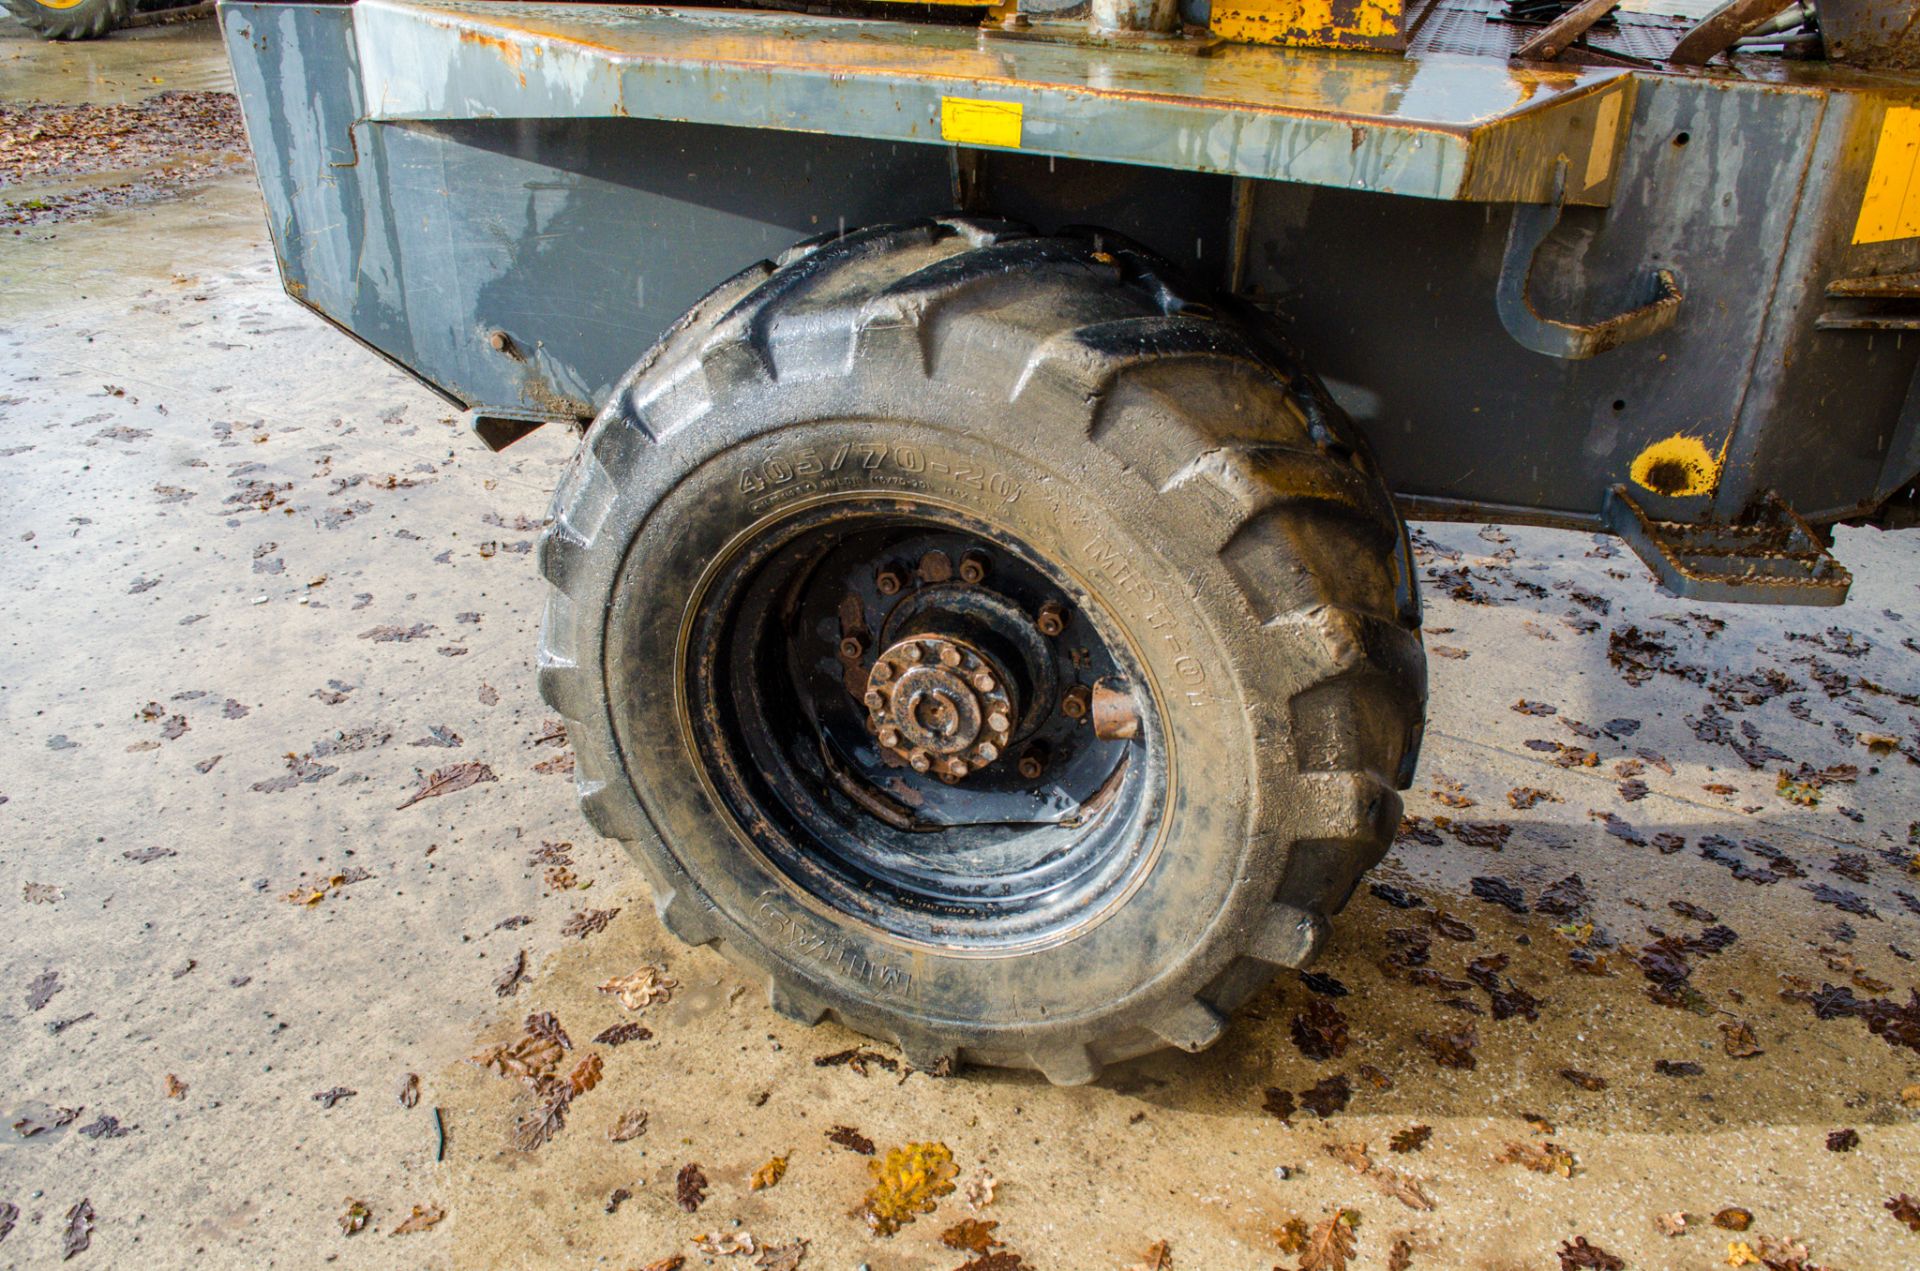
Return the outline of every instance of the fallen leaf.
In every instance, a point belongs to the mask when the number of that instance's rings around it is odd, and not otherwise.
[[[1265,1090],[1262,1107],[1266,1112],[1284,1123],[1290,1124],[1290,1119],[1298,1109],[1293,1093],[1288,1090],[1276,1087],[1270,1087]]]
[[[1624,1271],[1626,1265],[1624,1260],[1598,1246],[1590,1244],[1584,1236],[1575,1236],[1571,1241],[1563,1242],[1558,1252],[1561,1271]]]
[[[775,1156],[754,1171],[750,1179],[750,1190],[755,1192],[773,1187],[780,1182],[787,1170],[789,1159],[785,1156]]]
[[[395,810],[403,810],[421,801],[466,789],[476,784],[498,781],[497,777],[486,763],[473,761],[438,769],[423,778],[419,787]]]
[[[572,1095],[577,1096],[594,1088],[601,1079],[603,1071],[603,1062],[598,1054],[589,1054],[578,1063],[568,1077],[567,1085]]]
[[[1407,1238],[1399,1238],[1390,1246],[1387,1262],[1387,1271],[1408,1271],[1412,1266],[1413,1246]]]
[[[1409,1208],[1421,1211],[1431,1211],[1435,1204],[1415,1180],[1390,1168],[1377,1165],[1372,1161],[1365,1143],[1338,1143],[1323,1145],[1329,1155],[1347,1165],[1385,1195],[1398,1200]]]
[[[994,1202],[997,1190],[997,1180],[991,1172],[983,1168],[979,1172],[968,1180],[963,1191],[963,1197],[969,1209],[978,1212]]]
[[[420,1081],[417,1074],[409,1072],[403,1075],[396,1092],[396,1098],[401,1106],[409,1109],[417,1106],[420,1094]]]
[[[62,1245],[64,1261],[89,1248],[95,1220],[95,1212],[88,1199],[83,1198],[70,1208],[65,1215],[67,1225],[64,1232]]]
[[[1304,1008],[1293,1017],[1291,1031],[1292,1039],[1303,1055],[1311,1060],[1320,1061],[1337,1058],[1345,1053],[1349,1043],[1348,1021],[1331,1002],[1316,997],[1309,1000]]]
[[[653,1035],[650,1029],[637,1023],[629,1022],[611,1026],[592,1038],[595,1043],[611,1046],[617,1046],[632,1041],[642,1041],[651,1039]]]
[[[570,916],[560,929],[561,936],[583,939],[604,929],[612,919],[621,911],[617,908],[605,910],[582,909]]]
[[[942,1244],[948,1248],[982,1254],[1002,1243],[992,1235],[999,1224],[995,1221],[966,1218],[942,1232],[940,1238]]]
[[[723,1233],[712,1232],[694,1236],[694,1245],[698,1251],[710,1255],[733,1256],[751,1256],[759,1250],[758,1241],[749,1233],[741,1230]]]
[[[1728,1207],[1717,1212],[1712,1219],[1714,1225],[1730,1231],[1743,1232],[1749,1229],[1754,1218],[1751,1212],[1739,1207]]]
[[[1725,1263],[1731,1267],[1757,1266],[1762,1265],[1761,1259],[1747,1241],[1729,1242]]]
[[[1036,1271],[1031,1265],[1024,1262],[1021,1254],[1004,1250],[998,1250],[970,1260],[960,1266],[956,1271]]]
[[[878,1052],[858,1047],[817,1057],[812,1061],[816,1067],[846,1066],[863,1077],[869,1075],[869,1067],[879,1067],[890,1073],[898,1071],[899,1066],[896,1061]]]
[[[1361,1218],[1357,1211],[1343,1208],[1315,1226],[1308,1236],[1305,1247],[1300,1251],[1300,1271],[1345,1271],[1356,1251],[1355,1228]]]
[[[437,1205],[422,1206],[415,1204],[412,1208],[410,1215],[388,1235],[393,1236],[416,1233],[428,1230],[444,1219],[445,1211]]]
[[[495,982],[494,987],[497,996],[505,997],[515,994],[521,984],[528,981],[527,966],[528,955],[526,949],[521,949],[507,969]]]
[[[1907,1226],[1910,1231],[1920,1234],[1920,1201],[1903,1192],[1899,1196],[1888,1199],[1883,1206],[1898,1221]]]
[[[1723,1037],[1723,1049],[1728,1056],[1736,1058],[1750,1058],[1765,1053],[1758,1044],[1750,1024],[1744,1021],[1724,1021],[1719,1027]]]
[[[1571,1152],[1553,1142],[1543,1142],[1537,1145],[1509,1141],[1495,1158],[1498,1163],[1521,1165],[1531,1171],[1544,1174],[1556,1174],[1564,1178],[1571,1178],[1578,1162]]]
[[[646,1129],[649,1115],[644,1111],[630,1110],[622,1113],[608,1133],[609,1140],[617,1143],[629,1141],[642,1135]]]
[[[676,1202],[683,1211],[690,1213],[697,1212],[706,1199],[709,1182],[699,1165],[690,1163],[681,1168],[676,1175]]]
[[[1689,1229],[1689,1217],[1683,1210],[1656,1215],[1655,1224],[1657,1230],[1668,1237],[1677,1237],[1684,1234]]]
[[[1829,1132],[1825,1142],[1827,1150],[1833,1152],[1848,1152],[1858,1146],[1860,1138],[1856,1130],[1849,1128]]]
[[[639,1271],[681,1271],[685,1264],[685,1256],[677,1252],[647,1264]]]
[[[941,1142],[908,1143],[869,1163],[868,1169],[874,1180],[858,1211],[876,1234],[890,1236],[923,1213],[932,1213],[940,1197],[955,1191],[954,1178],[958,1172],[949,1149]]]
[[[19,1217],[19,1208],[10,1202],[0,1202],[0,1242],[4,1242],[6,1238],[14,1229]]]
[[[679,987],[678,982],[665,974],[665,968],[648,964],[627,976],[608,979],[598,986],[598,991],[616,995],[628,1011],[638,1010],[656,1002],[664,1003],[670,1000],[673,992]]]
[[[1431,1030],[1421,1030],[1416,1033],[1416,1040],[1440,1066],[1454,1069],[1473,1070],[1477,1065],[1477,1060],[1471,1052],[1478,1040],[1476,1030],[1470,1026],[1463,1030],[1455,1032],[1443,1032]]]
[[[1432,1134],[1432,1127],[1424,1124],[1418,1124],[1395,1133],[1389,1141],[1390,1150],[1396,1153],[1410,1153],[1419,1151],[1426,1145]]]
[[[1603,1091],[1609,1087],[1605,1078],[1580,1070],[1568,1068],[1560,1070],[1559,1076],[1585,1090],[1594,1092]]]
[[[169,1073],[165,1075],[163,1087],[165,1097],[169,1099],[182,1099],[188,1090],[188,1085],[177,1078],[174,1074]]]
[[[1351,1084],[1342,1073],[1323,1080],[1307,1090],[1301,1092],[1299,1098],[1302,1105],[1324,1120],[1345,1109],[1351,1099]]]
[[[338,1218],[338,1222],[344,1234],[351,1237],[365,1228],[370,1220],[371,1212],[368,1206],[362,1201],[350,1197],[344,1202],[345,1208]]]
[[[754,1264],[758,1271],[797,1271],[810,1243],[801,1238],[780,1246],[763,1246]]]
[[[54,995],[64,987],[59,982],[59,972],[52,970],[46,970],[28,982],[25,992],[25,1001],[29,1011],[37,1011],[45,1007]]]
[[[356,1096],[357,1091],[341,1086],[337,1086],[324,1091],[314,1093],[311,1097],[314,1101],[319,1102],[324,1110],[329,1110],[344,1100]]]
[[[1156,1242],[1147,1248],[1142,1261],[1133,1264],[1127,1271],[1173,1271],[1174,1261],[1169,1243],[1163,1240]]]
[[[26,881],[23,885],[23,898],[26,903],[41,904],[54,904],[63,898],[63,891],[59,886]]]

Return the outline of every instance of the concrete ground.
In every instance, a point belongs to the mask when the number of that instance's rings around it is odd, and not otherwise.
[[[529,552],[570,439],[555,429],[492,456],[431,396],[281,294],[251,178],[240,172],[123,208],[0,234],[0,1266],[50,1266],[92,1224],[75,1266],[675,1267],[913,1271],[1298,1266],[1298,1236],[1346,1210],[1359,1267],[1469,1268],[1795,1266],[1920,1266],[1920,1235],[1888,1207],[1920,1182],[1920,866],[1920,535],[1842,531],[1837,549],[1858,579],[1845,608],[1807,611],[1688,605],[1660,594],[1630,553],[1586,535],[1468,526],[1421,526],[1434,720],[1399,843],[1346,913],[1319,977],[1284,976],[1209,1053],[1139,1060],[1080,1090],[998,1071],[931,1078],[876,1044],[871,1061],[820,1063],[863,1040],[771,1014],[748,975],[662,931],[635,870],[577,818],[565,750],[535,692],[531,661],[542,591]],[[220,81],[218,51],[204,23],[81,48],[44,47],[0,28],[0,84],[14,101]],[[605,1072],[544,1147],[510,1146],[520,1087],[468,1061],[548,1011]],[[888,1150],[921,1141],[949,1147],[961,1187],[892,1238],[852,1214]],[[630,1011],[594,986],[653,963],[679,982],[670,999]],[[474,761],[495,779],[400,808],[430,772]],[[993,1224],[994,1256],[944,1246],[965,1218]],[[696,1213],[676,1203],[687,1165],[710,1181]],[[588,1040],[623,1022],[652,1034],[617,1046]],[[602,931],[566,935],[571,917],[617,910]],[[770,1189],[749,1182],[775,1156],[788,1168]],[[1752,1214],[1745,1233],[1714,1225],[1731,1209]]]

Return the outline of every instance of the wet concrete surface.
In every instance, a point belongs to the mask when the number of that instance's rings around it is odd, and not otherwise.
[[[282,295],[251,184],[227,176],[163,201],[0,237],[0,1090],[2,1266],[51,1266],[80,1201],[95,1215],[78,1267],[642,1267],[680,1253],[689,1267],[783,1265],[772,1258],[700,1252],[701,1236],[806,1246],[802,1268],[950,1271],[977,1256],[940,1243],[962,1218],[998,1223],[999,1270],[1149,1267],[1158,1241],[1181,1269],[1296,1266],[1286,1227],[1357,1213],[1355,1267],[1385,1267],[1401,1241],[1414,1268],[1550,1268],[1577,1237],[1637,1268],[1724,1266],[1761,1241],[1801,1240],[1813,1266],[1896,1269],[1920,1264],[1920,1241],[1885,1206],[1920,1186],[1920,1060],[1901,1010],[1920,975],[1920,535],[1842,530],[1837,550],[1858,576],[1849,604],[1831,612],[1693,606],[1659,594],[1629,552],[1587,534],[1423,525],[1433,721],[1400,841],[1343,917],[1319,978],[1282,977],[1207,1054],[1144,1059],[1071,1091],[1013,1072],[935,1078],[832,1024],[809,1031],[770,1013],[756,979],[663,933],[635,869],[582,823],[531,665],[542,592],[529,552],[571,439],[553,428],[496,457],[471,440],[443,404]],[[518,1084],[468,1061],[548,1011],[604,1073],[547,1144],[522,1153],[508,1139],[530,1103]],[[960,1188],[892,1238],[852,1214],[889,1148],[946,1143]],[[631,1011],[595,986],[651,963],[679,982],[670,999]],[[139,41],[191,74],[215,75],[201,35],[162,30]],[[431,772],[477,761],[495,778],[401,808]],[[9,92],[43,51],[0,34]],[[695,1213],[678,1204],[678,1177],[696,1163],[711,1185]],[[562,934],[577,913],[618,910],[599,932]],[[789,1162],[776,1186],[753,1191],[750,1176],[775,1155]],[[647,1113],[645,1132],[618,1143],[608,1133],[629,1112]],[[418,1206],[445,1216],[425,1230],[390,1236]],[[589,1040],[624,1022],[651,1033],[616,1045]],[[1752,1212],[1744,1234],[1712,1224],[1728,1208]],[[353,1236],[337,1220],[357,1200],[371,1220]],[[49,59],[120,57],[115,42]],[[872,1062],[817,1063],[860,1046]]]

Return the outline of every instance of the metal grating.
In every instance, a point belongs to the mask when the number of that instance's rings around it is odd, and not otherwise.
[[[1422,18],[1408,51],[1409,55],[1444,54],[1506,58],[1541,27],[1507,21],[1505,0],[1438,0]],[[1691,23],[1686,17],[1616,10],[1612,21],[1588,32],[1587,43],[1596,50],[1663,63]]]

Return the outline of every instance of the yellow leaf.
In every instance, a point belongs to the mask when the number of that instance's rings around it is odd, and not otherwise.
[[[600,992],[616,995],[627,1010],[637,1010],[656,1002],[665,1003],[679,986],[677,981],[666,975],[664,968],[650,964],[642,966],[630,976],[609,979],[598,986]]]
[[[756,1170],[750,1178],[750,1191],[758,1191],[773,1187],[783,1178],[788,1166],[788,1157],[776,1155]]]
[[[389,1235],[411,1234],[427,1230],[442,1221],[446,1211],[437,1206],[430,1205],[425,1207],[413,1205],[411,1215],[392,1231]]]
[[[1729,1242],[1726,1262],[1729,1267],[1738,1267],[1762,1265],[1762,1261],[1748,1243],[1744,1241]]]
[[[889,1150],[883,1158],[869,1163],[869,1170],[875,1180],[859,1211],[874,1232],[890,1236],[923,1213],[932,1213],[940,1197],[955,1191],[954,1179],[958,1172],[949,1148],[941,1143],[911,1143]]]

